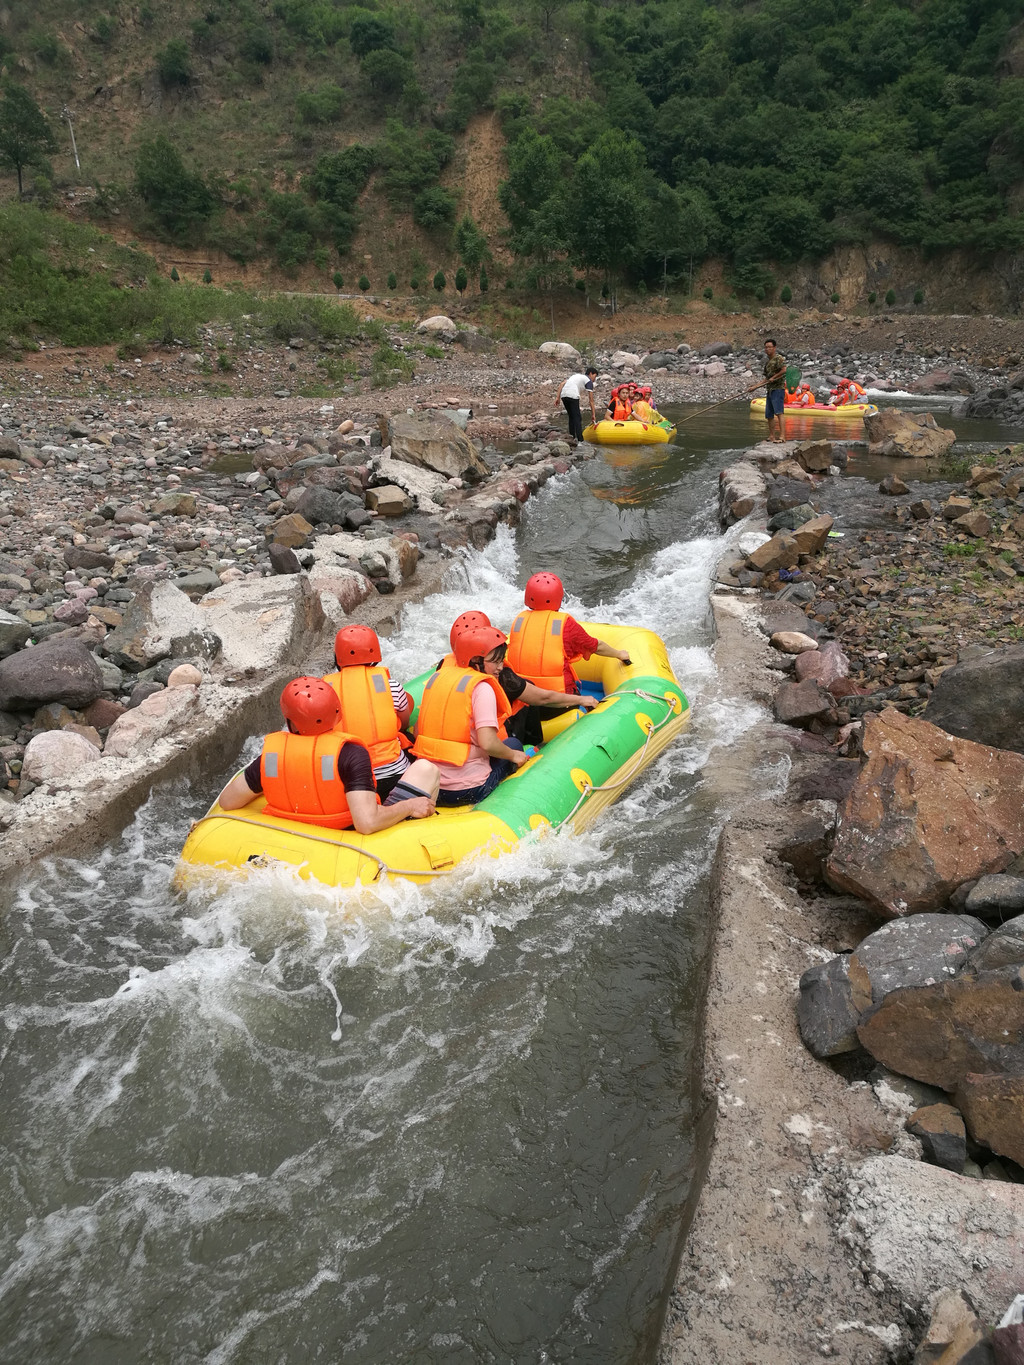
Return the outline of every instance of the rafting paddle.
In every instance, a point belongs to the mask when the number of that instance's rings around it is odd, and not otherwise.
[[[676,425],[680,425],[725,403],[735,401],[743,397],[768,383],[768,380],[762,380],[747,389],[711,404],[680,420]],[[786,368],[785,381],[788,392],[793,393],[800,384],[802,376],[801,370],[794,365]]]

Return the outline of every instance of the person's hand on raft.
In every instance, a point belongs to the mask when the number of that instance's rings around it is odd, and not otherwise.
[[[622,663],[627,666],[631,666],[631,659],[628,651],[618,651],[617,656]]]
[[[509,751],[514,767],[518,769],[529,760],[529,756],[523,751],[513,749]]]
[[[581,695],[578,699],[578,704],[579,708],[588,711],[595,709],[600,702],[597,697],[586,695]]]
[[[410,798],[405,804],[409,807],[409,818],[416,819],[427,818],[435,813],[435,802],[427,797]]]

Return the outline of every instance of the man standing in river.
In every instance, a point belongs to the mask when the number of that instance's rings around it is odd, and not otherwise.
[[[785,442],[783,419],[786,389],[786,359],[777,352],[775,339],[769,338],[763,343],[767,359],[763,368],[766,383],[765,414],[768,424],[770,441],[776,443]]]
[[[585,397],[589,399],[592,421],[596,426],[597,418],[594,397],[594,383],[599,371],[591,365],[584,374],[577,373],[570,376],[561,386],[555,399],[555,409],[561,404],[566,408],[570,436],[580,442],[583,438],[583,430],[581,414],[581,403]]]

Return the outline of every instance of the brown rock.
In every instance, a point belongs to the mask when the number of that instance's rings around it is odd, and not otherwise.
[[[800,525],[792,534],[794,539],[801,554],[816,554],[822,549],[833,526],[835,520],[829,515],[825,514]]]
[[[961,495],[952,495],[943,506],[943,518],[947,521],[954,521],[960,516],[972,510],[972,504],[969,498]]]
[[[952,1093],[959,1090],[969,1073],[1024,1075],[1024,982],[1017,967],[995,971],[963,974],[940,984],[903,988],[889,993],[878,1007],[863,1017],[857,1031],[862,1044],[874,1057],[893,1070]],[[965,1098],[960,1108],[966,1115],[970,1102]]]
[[[795,666],[795,675],[798,682],[809,678],[815,678],[822,686],[830,688],[833,683],[849,676],[849,661],[837,641],[828,641],[814,653],[808,652],[798,656]]]
[[[841,807],[835,841],[825,871],[830,884],[867,900],[887,918],[941,908],[958,885],[990,872],[1001,872],[1024,847],[1024,807],[1019,796],[1024,782],[1024,756],[953,738],[926,722],[888,709],[866,718],[862,746],[866,760],[855,785]]]
[[[101,696],[84,710],[83,717],[87,724],[93,727],[98,731],[106,729],[120,716],[125,712],[126,708],[120,703]]]
[[[303,546],[313,530],[313,526],[300,514],[292,513],[280,518],[268,528],[266,534],[268,539],[287,548],[295,548]]]
[[[945,453],[956,440],[953,430],[939,428],[931,413],[916,413],[894,408],[882,408],[877,413],[864,415],[864,424],[869,443],[869,453],[875,455],[905,457],[934,457]]]
[[[934,514],[935,509],[933,503],[927,499],[920,499],[910,504],[910,512],[912,517],[916,520],[925,520],[931,518]]]
[[[797,563],[800,552],[798,545],[793,535],[787,532],[779,532],[747,556],[747,561],[750,567],[759,572],[770,572],[783,568],[793,567]]]
[[[899,476],[893,474],[885,477],[878,486],[878,492],[886,496],[901,496],[910,492],[909,488]]]
[[[167,688],[171,689],[186,686],[200,686],[203,681],[203,674],[193,665],[187,663],[179,665],[172,669],[167,679]]]
[[[984,484],[994,481],[1001,482],[1000,470],[990,466],[974,466],[971,471],[967,484],[968,488],[979,488]]]
[[[827,472],[832,462],[832,447],[829,441],[820,441],[800,444],[794,449],[793,456],[803,470],[811,473],[818,472]]]
[[[366,497],[366,505],[369,510],[374,511],[383,516],[401,516],[413,507],[412,498],[396,485],[385,485],[367,490]]]
[[[922,1142],[925,1158],[932,1164],[957,1173],[962,1173],[967,1154],[965,1125],[960,1113],[951,1105],[941,1103],[917,1109],[906,1121],[905,1128]]]
[[[915,1353],[913,1365],[990,1365],[992,1358],[990,1354],[979,1354],[988,1335],[986,1327],[962,1291],[943,1289],[937,1296],[928,1328]]]
[[[1008,1075],[966,1073],[957,1089],[956,1098],[972,1136],[998,1154],[1024,1165],[1024,1073]]]
[[[399,569],[403,580],[411,578],[415,573],[419,557],[419,550],[417,544],[401,536],[391,537],[390,545],[397,555]]]
[[[388,417],[388,442],[391,446],[393,458],[431,469],[447,477],[485,478],[489,472],[469,438],[449,418],[426,413],[401,414]]]
[[[195,517],[197,513],[197,499],[196,494],[176,492],[169,492],[157,498],[153,503],[151,509],[152,515],[160,517],[168,516],[187,517]]]
[[[349,615],[364,601],[373,594],[374,588],[372,581],[363,574],[353,571],[341,569],[313,573],[310,580],[312,588],[319,593],[326,593],[335,598],[344,612]]]
[[[820,687],[816,680],[810,679],[803,682],[783,684],[777,693],[774,702],[775,718],[781,723],[805,728],[815,719],[827,717],[833,710],[834,703],[831,695]]]
[[[960,528],[970,535],[976,537],[986,537],[992,532],[992,519],[982,511],[972,511],[956,518],[953,522],[953,526]]]
[[[770,638],[770,645],[784,654],[799,655],[809,651],[815,651],[819,648],[817,641],[813,638],[798,631],[776,631]]]

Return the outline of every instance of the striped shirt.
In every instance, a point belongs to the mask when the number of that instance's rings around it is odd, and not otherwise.
[[[394,709],[400,718],[407,717],[413,706],[413,700],[400,682],[390,678],[390,688]],[[411,765],[404,749],[397,758],[391,762],[374,767],[374,777],[378,780],[400,776]]]

